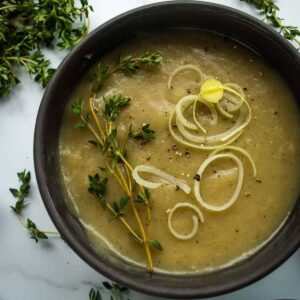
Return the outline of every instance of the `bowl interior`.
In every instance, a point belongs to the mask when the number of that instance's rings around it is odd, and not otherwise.
[[[300,73],[300,59],[296,50],[273,30],[256,19],[230,8],[213,4],[189,1],[176,1],[156,4],[136,9],[111,20],[95,30],[66,57],[55,74],[45,93],[37,119],[34,146],[35,167],[39,188],[46,207],[53,221],[65,240],[74,250],[81,257],[95,269],[113,280],[140,291],[166,297],[177,298],[190,298],[211,296],[231,291],[255,281],[274,269],[296,250],[300,242],[300,202],[299,198],[286,222],[273,239],[252,256],[230,267],[209,273],[198,275],[175,275],[159,273],[155,273],[151,276],[143,269],[124,261],[111,252],[112,259],[108,260],[105,256],[97,254],[90,245],[84,230],[66,207],[65,196],[59,174],[58,157],[58,139],[61,122],[66,103],[73,88],[92,63],[111,48],[125,40],[133,37],[141,32],[152,31],[170,28],[181,28],[187,32],[192,28],[212,31],[236,40],[255,51],[271,64],[287,80],[288,84],[296,99],[300,99],[300,87],[298,80]]]

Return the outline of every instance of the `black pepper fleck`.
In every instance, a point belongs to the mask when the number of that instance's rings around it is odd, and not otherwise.
[[[190,156],[190,152],[186,151],[185,150],[184,154],[188,159]]]
[[[174,151],[178,150],[178,145],[174,144],[172,146],[172,150]]]
[[[151,157],[152,156],[147,157],[146,161],[147,160],[148,162],[151,158]]]
[[[178,191],[180,189],[178,185],[177,184],[175,190]]]
[[[244,87],[243,90],[246,91],[249,89],[246,87]]]
[[[256,179],[256,182],[261,184],[262,182],[262,180],[258,179]]]
[[[195,180],[199,182],[200,180],[200,176],[201,175],[197,174],[192,178]]]

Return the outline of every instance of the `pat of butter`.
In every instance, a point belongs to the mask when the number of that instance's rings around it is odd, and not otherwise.
[[[222,99],[224,91],[223,86],[221,82],[212,78],[208,78],[210,79],[205,80],[201,87],[199,95],[202,99],[208,102],[215,103],[217,103]]]

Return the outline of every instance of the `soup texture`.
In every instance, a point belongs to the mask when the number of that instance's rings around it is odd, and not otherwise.
[[[145,204],[136,203],[147,234],[161,244],[163,251],[151,250],[155,270],[171,272],[200,272],[226,266],[253,253],[276,232],[292,208],[299,193],[300,142],[298,137],[300,127],[298,107],[283,78],[258,56],[239,44],[220,36],[204,32],[168,31],[168,32],[143,35],[121,45],[100,59],[103,65],[114,65],[119,53],[138,55],[147,51],[161,53],[163,58],[161,65],[154,68],[143,68],[129,76],[116,71],[106,80],[97,95],[98,99],[120,93],[131,98],[131,102],[120,113],[116,121],[117,132],[122,141],[126,141],[127,159],[132,166],[145,165],[155,167],[185,181],[192,189],[188,195],[177,187],[152,175],[140,172],[143,179],[163,183],[159,188],[149,189],[152,220],[148,222]],[[252,157],[258,171],[254,178],[251,163],[242,153],[233,153],[241,160],[244,170],[242,187],[236,202],[226,210],[218,212],[209,211],[196,201],[194,193],[195,174],[211,152],[191,148],[177,142],[170,133],[168,125],[170,114],[179,100],[186,95],[197,95],[199,91],[199,74],[191,70],[182,71],[174,79],[170,90],[167,85],[170,74],[179,66],[188,64],[196,66],[207,75],[223,83],[231,82],[241,86],[252,112],[251,121],[244,131],[231,145],[245,149]],[[92,79],[89,72],[76,87],[66,107],[60,133],[59,154],[62,179],[65,187],[67,203],[86,229],[92,244],[100,253],[106,246],[134,263],[146,266],[147,261],[143,247],[136,242],[117,218],[112,219],[107,209],[103,210],[97,198],[88,191],[89,184],[88,175],[99,173],[101,178],[108,177],[105,199],[111,204],[125,194],[112,175],[102,173],[98,168],[104,166],[108,159],[88,141],[94,138],[87,128],[73,128],[79,119],[71,111],[72,101],[81,98],[87,107]],[[239,175],[237,165],[230,157],[213,161],[203,172],[200,183],[202,197],[208,203],[216,205],[224,204],[234,192]],[[168,212],[175,204],[185,202],[193,204],[202,212],[204,223],[199,222],[198,230],[192,238],[184,240],[176,238],[170,231],[168,225]],[[175,210],[172,220],[172,228],[181,235],[192,232],[194,211],[188,208]],[[202,113],[199,117],[211,135],[228,129],[237,119],[227,119],[218,113],[218,126],[210,125],[208,107],[199,105]],[[155,138],[150,140],[128,139],[128,128],[131,123],[134,131],[149,123],[151,128],[156,131]],[[138,228],[130,204],[124,207],[124,215],[134,230]],[[186,117],[192,114],[191,110],[186,110]]]

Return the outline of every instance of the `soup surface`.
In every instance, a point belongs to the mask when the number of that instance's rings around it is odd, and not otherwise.
[[[217,79],[224,83],[229,82],[235,83],[243,87],[246,99],[252,109],[252,120],[243,133],[233,144],[247,150],[252,156],[257,168],[257,178],[253,177],[251,166],[246,158],[236,154],[242,161],[245,173],[241,192],[234,205],[222,212],[211,212],[200,206],[195,199],[193,192],[188,195],[169,184],[164,184],[159,188],[151,190],[151,204],[152,222],[143,222],[148,235],[160,241],[164,251],[152,251],[154,267],[158,270],[184,272],[204,271],[224,266],[248,255],[261,245],[279,228],[291,209],[299,192],[300,141],[298,137],[300,130],[299,113],[296,103],[285,82],[275,71],[257,56],[241,45],[213,34],[200,31],[194,32],[169,31],[169,32],[138,37],[114,49],[100,60],[106,64],[114,64],[116,59],[121,52],[139,55],[145,51],[160,52],[163,57],[162,65],[154,69],[143,68],[130,77],[120,72],[116,72],[106,80],[97,97],[118,92],[131,97],[131,103],[120,114],[116,122],[119,134],[123,140],[127,139],[128,126],[138,129],[142,124],[149,123],[156,132],[156,138],[148,142],[129,139],[126,147],[128,160],[133,167],[140,164],[155,166],[168,173],[185,180],[192,189],[194,182],[193,177],[210,152],[191,149],[181,145],[173,139],[168,128],[168,117],[174,106],[181,97],[188,94],[197,94],[199,90],[197,73],[190,71],[181,72],[174,80],[172,89],[168,91],[167,82],[172,71],[181,65],[190,64],[198,66],[204,73]],[[86,75],[78,84],[67,105],[61,129],[59,152],[61,172],[67,195],[67,202],[86,228],[92,243],[100,252],[104,243],[125,258],[140,264],[147,264],[144,251],[124,228],[119,220],[110,220],[108,212],[103,210],[95,196],[88,192],[88,176],[97,173],[109,178],[106,199],[110,202],[117,201],[123,193],[116,181],[109,175],[100,173],[99,167],[105,165],[105,160],[99,151],[87,142],[93,138],[88,129],[74,129],[74,125],[78,120],[71,110],[71,103],[76,99],[81,98],[87,102],[89,98],[91,81],[90,75]],[[201,179],[202,194],[208,203],[223,204],[233,194],[238,176],[237,168],[233,161],[227,159],[217,160],[208,166]],[[195,236],[188,240],[179,240],[172,235],[167,224],[167,210],[180,202],[188,202],[197,205],[204,217],[204,223],[200,224]],[[191,232],[193,211],[185,208],[175,212],[173,218],[173,228],[183,234]],[[133,227],[138,228],[131,209],[128,204],[125,208],[125,216]],[[137,204],[143,220],[146,220],[145,206]],[[220,127],[225,128],[229,122],[220,116]],[[154,181],[159,179],[147,176]],[[210,128],[210,133],[214,132],[214,128]]]

